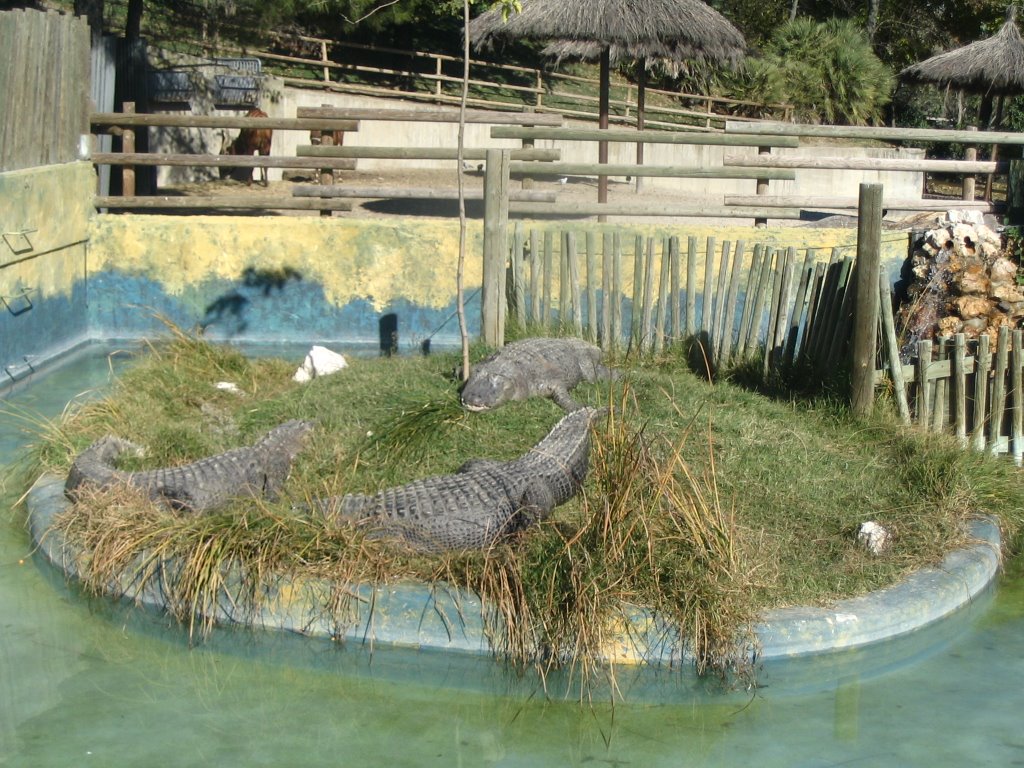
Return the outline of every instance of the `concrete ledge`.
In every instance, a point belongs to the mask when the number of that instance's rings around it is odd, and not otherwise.
[[[828,608],[797,607],[769,611],[754,629],[754,647],[748,649],[755,660],[788,659],[862,647],[914,633],[965,608],[990,585],[998,573],[1000,540],[998,527],[990,518],[973,521],[970,533],[978,542],[948,554],[938,567],[922,569],[896,585],[865,596],[840,601]],[[218,622],[239,624],[366,644],[489,655],[493,653],[485,631],[481,601],[472,593],[441,584],[430,586],[413,582],[374,588],[363,584],[353,588],[352,610],[340,621],[322,608],[335,584],[310,580],[283,580],[267,589],[260,611],[254,613],[224,596],[211,617]],[[677,667],[689,658],[677,635],[641,608],[633,608],[606,652],[607,659],[617,664]],[[77,578],[83,553],[71,549],[53,523],[67,505],[61,477],[49,475],[41,477],[28,494],[29,530],[41,553],[70,578]],[[110,586],[110,593],[163,612],[169,604],[162,584],[152,582],[142,587],[128,579]]]

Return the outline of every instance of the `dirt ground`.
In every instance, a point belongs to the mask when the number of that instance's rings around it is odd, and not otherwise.
[[[265,187],[256,180],[252,184],[226,179],[161,188],[157,194],[175,196],[243,196],[267,200],[267,208],[254,211],[263,214],[273,209],[273,198],[291,197],[295,186],[317,183],[312,172],[291,172],[286,180],[272,181]],[[336,172],[335,183],[349,187],[389,187],[411,189],[456,191],[457,175],[451,171],[427,169],[389,169],[380,170]],[[335,217],[374,217],[395,215],[452,218],[459,216],[457,199],[423,198],[352,199],[352,211],[333,211]],[[646,180],[642,190],[637,190],[636,180],[613,177],[609,179],[609,202],[648,203],[655,211],[668,205],[706,202],[706,198],[687,196],[676,191],[657,186],[656,180]],[[559,202],[597,202],[597,180],[589,177],[567,177],[563,180],[548,178],[533,179],[531,190],[555,193]],[[769,225],[848,227],[856,227],[856,217],[840,211],[808,213],[799,221],[769,220]],[[483,172],[471,166],[462,175],[466,197],[466,215],[471,219],[482,219]],[[902,229],[926,225],[935,221],[937,213],[921,213],[910,215],[886,215],[883,225],[888,229]],[[688,218],[656,216],[609,217],[610,221],[628,220],[649,223],[685,223]],[[300,216],[319,216],[319,211],[278,210],[281,215]],[[722,223],[743,224],[747,219],[722,218]],[[526,186],[522,179],[513,178],[513,189],[522,189]]]

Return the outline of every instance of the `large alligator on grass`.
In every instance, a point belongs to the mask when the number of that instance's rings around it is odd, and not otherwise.
[[[605,410],[583,407],[565,416],[540,442],[519,458],[505,462],[480,459],[469,461],[453,474],[429,477],[371,495],[353,494],[317,500],[313,503],[330,521],[349,522],[370,527],[373,535],[401,539],[413,549],[430,553],[452,550],[488,548],[508,535],[521,531],[547,517],[555,507],[571,499],[581,487],[588,471],[591,424]]]
[[[490,410],[510,401],[521,400],[536,396],[550,397],[567,412],[582,407],[570,397],[569,391],[581,383],[613,378],[615,374],[601,363],[602,352],[599,347],[579,339],[567,338],[528,338],[511,343],[475,366],[461,392],[461,400],[464,407],[473,411]]]
[[[143,471],[121,471],[114,467],[115,459],[125,451],[138,451],[138,447],[129,441],[109,435],[96,441],[74,460],[65,484],[65,492],[72,500],[83,486],[106,488],[121,484],[143,490],[152,500],[166,503],[174,508],[196,512],[211,510],[237,497],[261,497],[273,499],[289,475],[292,462],[302,448],[306,437],[313,425],[309,421],[291,420],[272,429],[251,446],[237,448],[184,465]]]

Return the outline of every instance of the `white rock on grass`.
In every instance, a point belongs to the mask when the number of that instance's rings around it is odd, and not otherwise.
[[[885,528],[876,522],[872,521],[867,521],[861,524],[857,536],[858,541],[862,544],[873,554],[877,555],[882,553],[888,548],[890,541],[890,534]]]
[[[347,362],[344,356],[322,346],[314,345],[306,355],[303,362],[292,377],[294,381],[302,383],[307,382],[314,378],[332,374],[346,367]]]

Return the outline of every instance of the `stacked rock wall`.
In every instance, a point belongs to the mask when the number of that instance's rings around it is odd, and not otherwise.
[[[901,332],[901,346],[905,359],[913,356],[917,341],[963,333],[970,340],[987,333],[994,340],[1001,326],[1021,327],[1024,322],[1024,288],[1018,260],[1012,253],[1014,243],[984,224],[959,222],[942,225],[926,232],[914,247],[910,262],[912,278],[898,313],[897,324]]]

